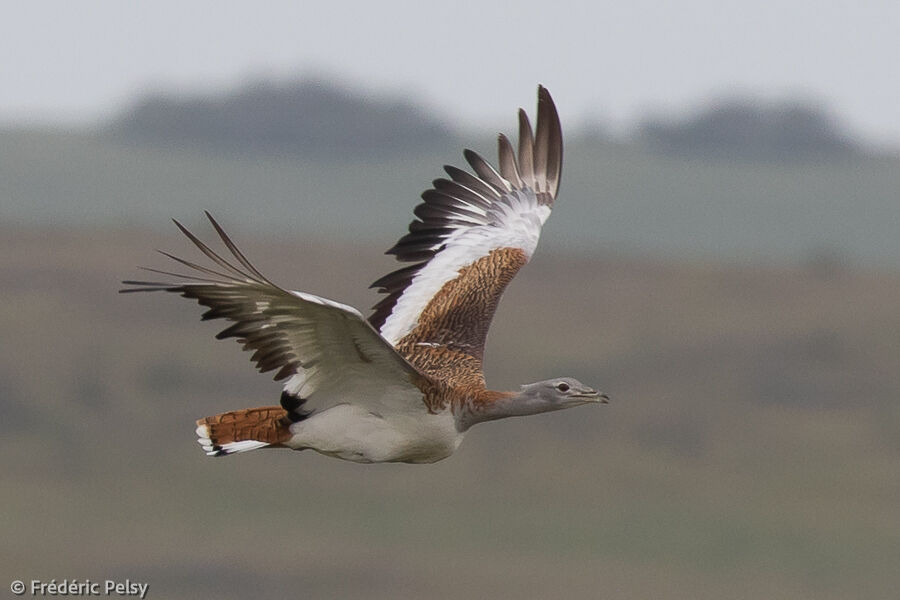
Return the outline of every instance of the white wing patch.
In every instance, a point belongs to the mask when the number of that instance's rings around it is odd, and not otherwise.
[[[430,301],[445,284],[455,278],[460,270],[499,248],[520,248],[530,258],[537,245],[542,225],[550,215],[550,205],[540,205],[533,189],[511,191],[504,195],[501,201],[494,203],[486,217],[490,223],[460,228],[447,237],[442,249],[417,274],[399,299],[380,330],[381,335],[390,343],[395,345],[416,326],[419,316]]]

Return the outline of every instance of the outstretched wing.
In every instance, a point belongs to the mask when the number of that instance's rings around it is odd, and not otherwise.
[[[249,262],[208,212],[208,218],[231,254],[232,260],[224,259],[175,220],[176,225],[216,266],[208,267],[162,253],[194,271],[188,275],[148,269],[153,272],[177,278],[183,282],[124,281],[130,287],[121,292],[165,291],[178,293],[209,308],[203,315],[204,320],[220,318],[234,322],[215,337],[222,339],[232,337],[253,353],[251,358],[261,372],[275,371],[275,380],[285,380],[282,403],[295,421],[340,403],[354,403],[379,411],[426,412],[421,386],[427,386],[427,380],[387,343],[354,308],[309,294],[286,290],[272,283]]]
[[[536,136],[524,111],[520,109],[518,154],[504,135],[499,135],[499,171],[470,149],[463,152],[475,175],[450,166],[444,166],[450,179],[436,179],[414,211],[418,218],[409,225],[409,233],[387,252],[401,261],[416,263],[384,276],[372,285],[388,295],[377,304],[369,322],[417,368],[442,380],[483,385],[482,364],[485,338],[497,304],[507,284],[531,256],[536,247],[542,225],[548,217],[559,187],[562,159],[562,135],[557,111],[548,90],[539,86]]]

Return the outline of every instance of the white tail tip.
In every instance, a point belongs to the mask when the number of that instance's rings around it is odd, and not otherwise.
[[[199,443],[208,456],[223,456],[231,454],[245,452],[261,448],[270,445],[267,443],[254,440],[246,440],[227,443],[219,445],[214,443],[210,437],[210,432],[208,426],[204,424],[198,426],[195,431]]]

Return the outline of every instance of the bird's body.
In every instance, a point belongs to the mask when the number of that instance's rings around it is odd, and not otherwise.
[[[457,429],[452,411],[448,408],[436,414],[417,415],[399,414],[379,415],[354,405],[344,404],[324,412],[320,416],[291,426],[293,437],[287,445],[296,449],[311,447],[324,454],[347,460],[366,463],[389,462],[431,463],[450,456],[459,446],[465,434]]]
[[[568,377],[523,386],[520,392],[499,392],[486,389],[482,368],[486,334],[503,290],[536,249],[542,223],[548,218],[558,188],[562,156],[561,132],[555,106],[545,88],[539,88],[537,132],[534,136],[524,111],[520,111],[518,156],[505,136],[499,136],[499,172],[471,150],[464,153],[476,175],[451,167],[444,167],[451,179],[439,179],[424,194],[408,233],[390,251],[399,260],[415,263],[377,280],[373,285],[386,294],[368,320],[354,308],[310,294],[285,290],[265,278],[244,256],[214,219],[208,217],[231,256],[225,259],[176,222],[178,226],[214,264],[206,267],[166,254],[195,272],[189,275],[150,270],[187,281],[182,283],[129,281],[130,291],[174,291],[209,307],[203,319],[224,318],[234,323],[216,337],[237,337],[261,371],[276,370],[275,378],[284,382],[280,405],[238,410],[198,420],[198,439],[209,455],[223,455],[266,447],[309,449],[350,461],[431,463],[453,454],[470,426],[487,420],[545,412],[591,402],[606,402],[606,396]]]

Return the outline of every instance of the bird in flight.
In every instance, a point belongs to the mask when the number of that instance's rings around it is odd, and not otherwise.
[[[607,403],[607,396],[568,376],[522,385],[519,391],[493,391],[486,388],[482,360],[487,331],[504,289],[535,251],[542,225],[549,216],[561,180],[562,136],[558,114],[549,91],[539,86],[536,131],[532,129],[525,111],[520,109],[518,149],[500,133],[498,170],[470,149],[463,153],[475,174],[446,165],[447,178],[436,179],[417,207],[408,233],[389,250],[399,261],[412,263],[372,283],[384,295],[368,320],[355,308],[317,296],[280,287],[255,268],[211,215],[207,216],[227,252],[216,252],[175,220],[175,224],[210,261],[206,266],[162,252],[190,271],[186,274],[147,269],[175,281],[124,281],[124,292],[159,291],[175,292],[208,308],[202,317],[232,322],[216,338],[237,338],[261,372],[275,371],[275,379],[284,383],[279,405],[236,410],[197,420],[196,434],[207,455],[220,456],[263,448],[311,449],[326,455],[362,463],[398,462],[431,463],[451,456],[473,424],[509,417],[531,415],[592,403]]]

